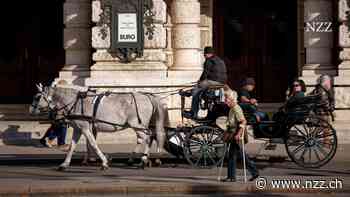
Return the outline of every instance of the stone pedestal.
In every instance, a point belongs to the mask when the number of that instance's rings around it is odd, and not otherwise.
[[[304,44],[305,50],[306,60],[305,64],[302,69],[302,77],[308,85],[315,85],[317,77],[322,74],[326,74],[334,76],[337,74],[336,70],[336,66],[333,65],[333,59],[332,55],[335,48],[333,43],[334,35],[333,31],[329,32],[326,27],[329,23],[333,23],[333,5],[332,0],[305,0],[304,3],[304,22],[305,26],[304,33]],[[318,28],[321,23],[323,24],[321,29]]]
[[[65,26],[64,33],[64,45],[66,56],[66,61],[65,65],[59,74],[59,78],[55,81],[63,79],[72,84],[80,85],[84,85],[84,79],[89,76],[89,70],[91,58],[91,43],[90,45],[91,31],[90,27],[91,23],[91,0],[66,0],[64,4],[64,22]]]

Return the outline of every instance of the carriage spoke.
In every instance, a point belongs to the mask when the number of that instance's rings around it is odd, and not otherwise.
[[[332,145],[328,146],[330,145],[326,142],[322,141],[323,142],[318,142],[319,145],[326,149],[331,149]],[[327,143],[327,147],[326,145]]]
[[[325,138],[330,137],[335,135],[332,133],[331,133],[324,135],[319,135],[315,137],[317,138]]]
[[[221,144],[222,142],[222,138],[219,137],[221,136],[216,136],[212,141],[210,144]]]
[[[311,155],[312,151],[311,153],[311,147],[308,148],[309,156],[309,161],[311,164],[312,157],[312,153]]]
[[[212,152],[214,155],[214,157],[219,158],[219,156],[216,150],[212,150]]]
[[[191,138],[190,143],[198,144],[196,145],[202,145],[203,143],[199,141],[196,141],[192,139]]]
[[[195,162],[195,166],[199,166],[197,165],[199,164],[201,160],[203,155],[203,151],[200,151],[200,154],[198,159],[196,163]]]
[[[313,150],[318,160],[321,161],[321,159],[316,149],[314,147]]]
[[[302,153],[300,157],[299,156],[299,160],[303,161],[303,163],[305,163],[304,160],[304,156],[306,152],[307,148],[305,148]]]
[[[295,154],[299,152],[301,149],[302,151],[302,147],[306,145],[302,144],[298,146],[298,147],[293,150],[293,154]]]
[[[319,149],[321,153],[326,157],[327,156],[327,152],[321,147],[319,143],[317,143],[318,151]]]
[[[207,157],[205,152],[203,158],[204,163],[204,167],[208,166],[207,165]]]
[[[318,126],[320,127],[313,127],[315,128],[311,134],[311,137],[316,137],[320,132],[321,130],[322,132],[322,127]]]
[[[295,127],[297,131],[298,129],[299,133],[300,133],[304,136],[307,136],[304,132],[299,129],[298,127],[294,126],[294,129]]]
[[[211,131],[208,139],[208,142],[211,142],[213,138],[214,134],[216,134],[215,130],[214,132],[213,130],[212,133]]]
[[[304,136],[296,135],[290,135],[288,141],[289,139],[290,144],[293,144],[299,142],[304,142],[305,141],[305,137]]]
[[[209,134],[202,132],[200,133],[202,137],[204,142],[207,143],[208,143],[207,136]]]
[[[316,132],[318,128],[320,128],[319,124],[320,126],[319,122],[316,123],[311,121],[310,124],[312,125],[309,126],[310,130],[310,134],[309,132],[310,136]]]
[[[310,135],[309,130],[306,126],[306,123],[302,124],[304,129],[306,133],[306,136],[309,137]]]

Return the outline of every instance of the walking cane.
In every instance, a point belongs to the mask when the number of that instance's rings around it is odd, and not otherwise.
[[[220,169],[219,167],[218,179],[216,180],[221,181],[221,175],[224,161],[226,154],[226,152],[229,152],[230,147],[231,143],[228,143],[228,145],[227,149],[225,149],[223,158],[221,164]]]
[[[246,183],[247,181],[246,168],[245,154],[245,150],[244,146],[245,148],[244,139],[244,135],[246,131],[246,127],[244,127],[242,135],[243,135],[242,138],[242,154],[243,160],[244,176],[244,182]]]

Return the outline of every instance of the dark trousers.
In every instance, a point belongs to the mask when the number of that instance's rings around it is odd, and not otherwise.
[[[240,147],[236,142],[232,142],[231,144],[230,142],[230,148],[228,151],[228,158],[229,156],[228,163],[228,167],[227,178],[230,178],[235,179],[236,177],[237,159],[237,155],[242,161],[243,164],[243,157],[242,152]],[[245,153],[244,152],[245,156],[246,166],[249,172],[252,176],[254,176],[258,174],[258,171],[253,161],[249,159],[248,155]]]
[[[56,125],[52,125],[46,132],[42,139],[45,139],[46,137],[50,140],[55,140],[53,139],[57,138],[57,144],[60,145],[64,145],[65,143],[66,134],[67,130],[67,126],[64,124],[60,124]]]
[[[257,111],[256,110],[255,115],[259,116],[261,121],[269,121],[269,118],[267,113],[259,111]]]
[[[216,81],[208,80],[204,80],[200,82],[199,83],[192,91],[192,99],[191,110],[194,117],[197,117],[199,109],[200,100],[200,96],[209,86],[214,85],[222,85],[222,83]]]

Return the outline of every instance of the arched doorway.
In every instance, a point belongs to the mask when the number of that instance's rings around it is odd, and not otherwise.
[[[58,76],[58,72],[65,63],[65,55],[63,45],[63,4],[64,0],[37,0],[35,1],[25,1],[21,2],[11,1],[4,1],[0,9],[0,15],[2,19],[2,31],[0,31],[0,103],[30,103],[35,92],[35,84],[41,82],[48,83]]]
[[[214,2],[214,22],[213,26],[214,40],[214,46],[217,50],[219,55],[224,59],[227,65],[229,73],[229,82],[232,88],[238,89],[241,80],[246,77],[254,77],[257,82],[256,97],[262,102],[282,102],[285,98],[285,92],[290,82],[298,75],[297,56],[297,1],[291,1],[269,0],[266,1],[252,0],[239,1],[225,0]]]

